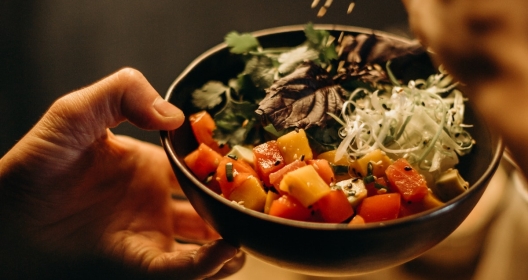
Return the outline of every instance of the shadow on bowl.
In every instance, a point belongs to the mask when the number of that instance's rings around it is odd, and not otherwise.
[[[407,262],[419,256],[449,236],[466,218],[480,198],[501,160],[503,145],[501,139],[495,134],[491,132],[474,111],[469,106],[466,110],[465,122],[473,124],[469,131],[477,142],[471,153],[461,158],[458,167],[462,175],[470,184],[470,189],[441,207],[415,215],[382,223],[367,224],[359,227],[349,227],[345,224],[327,224],[295,221],[278,218],[244,208],[223,198],[209,189],[195,178],[182,159],[198,146],[188,121],[178,130],[161,132],[161,141],[183,190],[189,200],[201,217],[216,229],[224,239],[248,253],[268,263],[300,273],[323,276],[333,276],[356,275],[394,266]],[[226,82],[243,70],[244,62],[236,56],[231,55],[225,44],[221,44],[200,56],[173,82],[166,95],[165,99],[183,109],[187,116],[195,112],[190,101],[192,91],[212,79]],[[295,46],[305,41],[303,25],[274,28],[253,33],[264,47]],[[368,34],[373,31],[354,27],[330,25],[314,25],[318,29],[326,29],[338,37],[342,31],[355,35],[361,33]],[[423,61],[424,69],[433,66],[428,58]],[[375,33],[379,35],[405,40],[380,32]]]

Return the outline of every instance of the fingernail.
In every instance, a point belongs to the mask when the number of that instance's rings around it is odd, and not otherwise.
[[[183,112],[178,108],[172,104],[166,101],[162,98],[161,97],[157,97],[153,104],[153,108],[161,115],[168,118],[182,118],[183,116]]]

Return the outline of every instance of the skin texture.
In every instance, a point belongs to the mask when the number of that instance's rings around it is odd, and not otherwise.
[[[465,85],[464,92],[469,96],[469,100],[494,130],[502,134],[508,148],[524,174],[528,174],[528,149],[524,148],[528,140],[528,128],[525,123],[528,118],[528,99],[526,95],[528,91],[528,1],[520,0],[507,0],[501,1],[485,0],[403,0],[409,15],[410,25],[417,38],[435,54],[433,58]]]
[[[64,96],[55,102],[42,118],[0,161],[0,219],[3,225],[0,229],[0,273],[10,279],[58,279],[63,276],[73,276],[87,279],[100,278],[196,279],[225,277],[239,270],[244,262],[244,255],[224,241],[203,222],[187,201],[170,199],[172,194],[182,194],[167,157],[161,147],[124,136],[113,135],[109,129],[126,120],[141,128],[149,130],[170,130],[178,128],[185,118],[180,110],[162,99],[141,73],[133,69],[123,69],[96,83]],[[198,243],[177,243],[175,237],[181,240],[192,240]]]

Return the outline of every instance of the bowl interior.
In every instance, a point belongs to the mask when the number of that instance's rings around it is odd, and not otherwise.
[[[470,183],[470,190],[438,209],[424,212],[417,215],[383,223],[369,224],[359,228],[351,228],[341,225],[291,221],[273,217],[237,206],[211,191],[196,179],[185,165],[183,158],[198,146],[188,121],[175,131],[161,131],[162,143],[185,193],[200,215],[216,229],[225,239],[267,262],[304,273],[320,275],[352,275],[396,265],[413,259],[443,240],[463,221],[477,202],[498,165],[502,154],[502,142],[498,136],[490,131],[469,105],[466,111],[465,122],[475,125],[469,131],[477,142],[471,154],[460,158],[459,169],[464,178]],[[191,92],[211,79],[226,82],[244,69],[244,62],[237,56],[230,54],[226,46],[221,44],[200,56],[176,79],[167,92],[166,99],[185,111],[186,115],[196,112],[191,103]],[[266,30],[255,33],[263,47],[295,46],[305,41],[303,26],[291,26]],[[405,64],[393,64],[394,71],[409,78],[425,77],[436,71],[428,57],[424,56]],[[354,27],[316,24],[316,28],[330,30],[337,38],[342,31],[353,33],[372,33],[372,31]],[[395,243],[389,240],[400,239]],[[390,34],[377,33],[386,36]]]

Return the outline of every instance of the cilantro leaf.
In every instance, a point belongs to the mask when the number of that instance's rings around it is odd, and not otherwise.
[[[277,73],[277,69],[274,66],[273,60],[266,56],[254,56],[246,62],[244,73],[245,74],[249,75],[255,87],[264,89],[267,88],[273,84],[275,75]]]
[[[222,96],[227,90],[229,88],[222,83],[218,81],[209,81],[201,88],[195,90],[192,94],[192,101],[193,105],[201,109],[211,109],[213,108],[222,102]]]
[[[320,60],[326,63],[329,63],[330,61],[338,59],[338,55],[336,50],[332,44],[331,46],[323,48],[321,51],[320,58]]]
[[[226,35],[225,40],[226,43],[230,49],[231,52],[237,54],[243,54],[252,51],[256,50],[260,46],[259,42],[253,35],[249,33],[245,33],[241,34],[235,31],[232,31]]]
[[[215,114],[214,118],[217,128],[214,132],[213,136],[219,143],[228,143],[231,147],[235,145],[247,143],[247,136],[256,123],[257,119],[254,112],[257,107],[258,106],[254,103],[244,101],[242,102],[238,102],[230,100],[221,111]]]
[[[330,35],[329,31],[323,30],[318,30],[314,29],[313,23],[309,22],[305,27],[304,32],[307,39],[312,45],[317,46],[322,45],[320,44],[325,44]]]
[[[312,61],[319,58],[319,52],[316,50],[305,45],[301,45],[287,52],[281,54],[278,59],[278,62],[281,63],[278,69],[279,73],[283,75],[289,74],[295,70],[303,61],[308,60]]]
[[[333,60],[337,59],[338,55],[334,44],[332,35],[326,30],[315,30],[312,23],[308,23],[305,27],[304,32],[308,42],[309,46],[319,52],[319,60],[323,63],[329,63]]]

